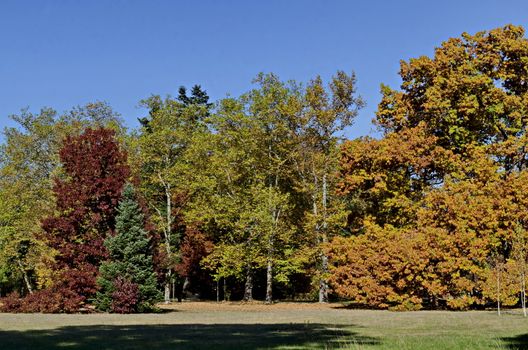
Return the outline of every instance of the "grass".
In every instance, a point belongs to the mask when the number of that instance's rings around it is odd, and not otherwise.
[[[499,317],[491,311],[451,312],[440,311],[396,312],[368,310],[350,310],[334,305],[281,303],[273,305],[251,304],[182,303],[170,306],[162,314],[122,315],[100,314],[78,315],[13,314],[0,314],[0,350],[15,349],[145,349],[149,350],[170,349],[414,349],[528,349],[528,321],[519,312],[511,311]]]

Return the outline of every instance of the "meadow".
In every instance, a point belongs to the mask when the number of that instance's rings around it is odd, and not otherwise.
[[[91,314],[0,314],[0,342],[2,350],[19,349],[130,349],[213,349],[217,350],[226,349],[528,349],[528,320],[517,310],[508,310],[499,317],[494,311],[470,311],[466,312],[434,311],[399,312],[349,309],[340,304],[279,303],[274,305],[230,303],[186,302],[163,307],[162,313],[125,315],[99,313]]]

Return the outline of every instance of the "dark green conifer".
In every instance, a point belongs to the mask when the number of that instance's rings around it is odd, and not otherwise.
[[[124,313],[133,312],[144,312],[153,310],[155,301],[159,299],[156,276],[153,267],[151,251],[150,247],[151,243],[148,232],[144,228],[144,215],[135,197],[133,185],[128,184],[124,188],[122,198],[119,204],[116,220],[116,234],[107,238],[104,243],[109,253],[109,260],[100,265],[100,276],[97,281],[100,289],[96,297],[96,305],[99,310]]]

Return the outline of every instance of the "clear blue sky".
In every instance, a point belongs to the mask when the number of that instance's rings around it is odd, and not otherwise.
[[[338,69],[357,72],[359,90],[368,104],[347,136],[352,137],[372,133],[371,119],[379,99],[379,84],[384,83],[397,87],[401,83],[397,74],[400,59],[432,54],[434,48],[447,38],[466,32],[472,33],[512,23],[528,27],[528,1],[424,1],[331,1],[257,0],[223,1],[125,1],[111,0],[91,1],[0,0],[0,128],[8,124],[8,116],[27,106],[35,112],[45,105],[64,112],[73,106],[96,100],[105,100],[121,114],[130,127],[137,126],[136,118],[146,113],[137,107],[138,101],[152,94],[175,94],[179,85],[201,84],[214,100],[230,94],[235,96],[251,88],[251,80],[259,72],[274,72],[284,79],[307,80],[318,74],[327,79]]]

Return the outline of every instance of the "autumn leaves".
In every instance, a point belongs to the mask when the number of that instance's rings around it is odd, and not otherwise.
[[[424,307],[462,309],[491,304],[524,305],[528,240],[528,169],[527,128],[528,102],[528,44],[522,27],[509,26],[449,40],[436,49],[433,57],[420,57],[401,64],[402,89],[396,91],[384,85],[375,120],[383,134],[379,139],[366,137],[343,142],[339,135],[351,124],[364,103],[355,90],[355,75],[338,72],[326,85],[319,76],[305,84],[282,81],[272,73],[257,76],[254,89],[237,98],[227,97],[211,105],[205,92],[197,85],[189,94],[182,88],[177,98],[153,96],[141,102],[149,110],[139,129],[128,134],[103,104],[86,107],[93,113],[58,118],[47,109],[38,116],[18,117],[22,130],[8,129],[3,154],[0,209],[0,242],[5,252],[0,257],[5,290],[52,290],[65,281],[79,289],[73,303],[79,306],[95,293],[98,267],[107,259],[102,242],[113,228],[116,209],[125,180],[134,182],[148,217],[146,226],[156,250],[152,261],[167,302],[173,296],[196,293],[207,297],[253,299],[253,293],[272,303],[276,295],[295,297],[296,293],[309,293],[322,302],[338,297],[371,307],[412,310]],[[49,266],[69,272],[62,277],[50,278]],[[81,137],[64,139],[67,130]],[[45,268],[42,261],[55,261]]]
[[[526,132],[528,92],[526,81],[528,74],[528,44],[521,27],[508,26],[494,30],[450,39],[437,48],[433,58],[421,57],[401,64],[402,91],[382,87],[383,97],[378,109],[376,123],[385,134],[381,140],[363,139],[346,142],[343,146],[339,192],[354,204],[349,216],[349,224],[355,234],[348,238],[341,238],[333,242],[330,250],[334,267],[332,281],[336,292],[357,302],[373,306],[412,309],[424,307],[445,307],[459,309],[488,304],[497,298],[511,305],[524,300],[526,257],[526,195]]]

